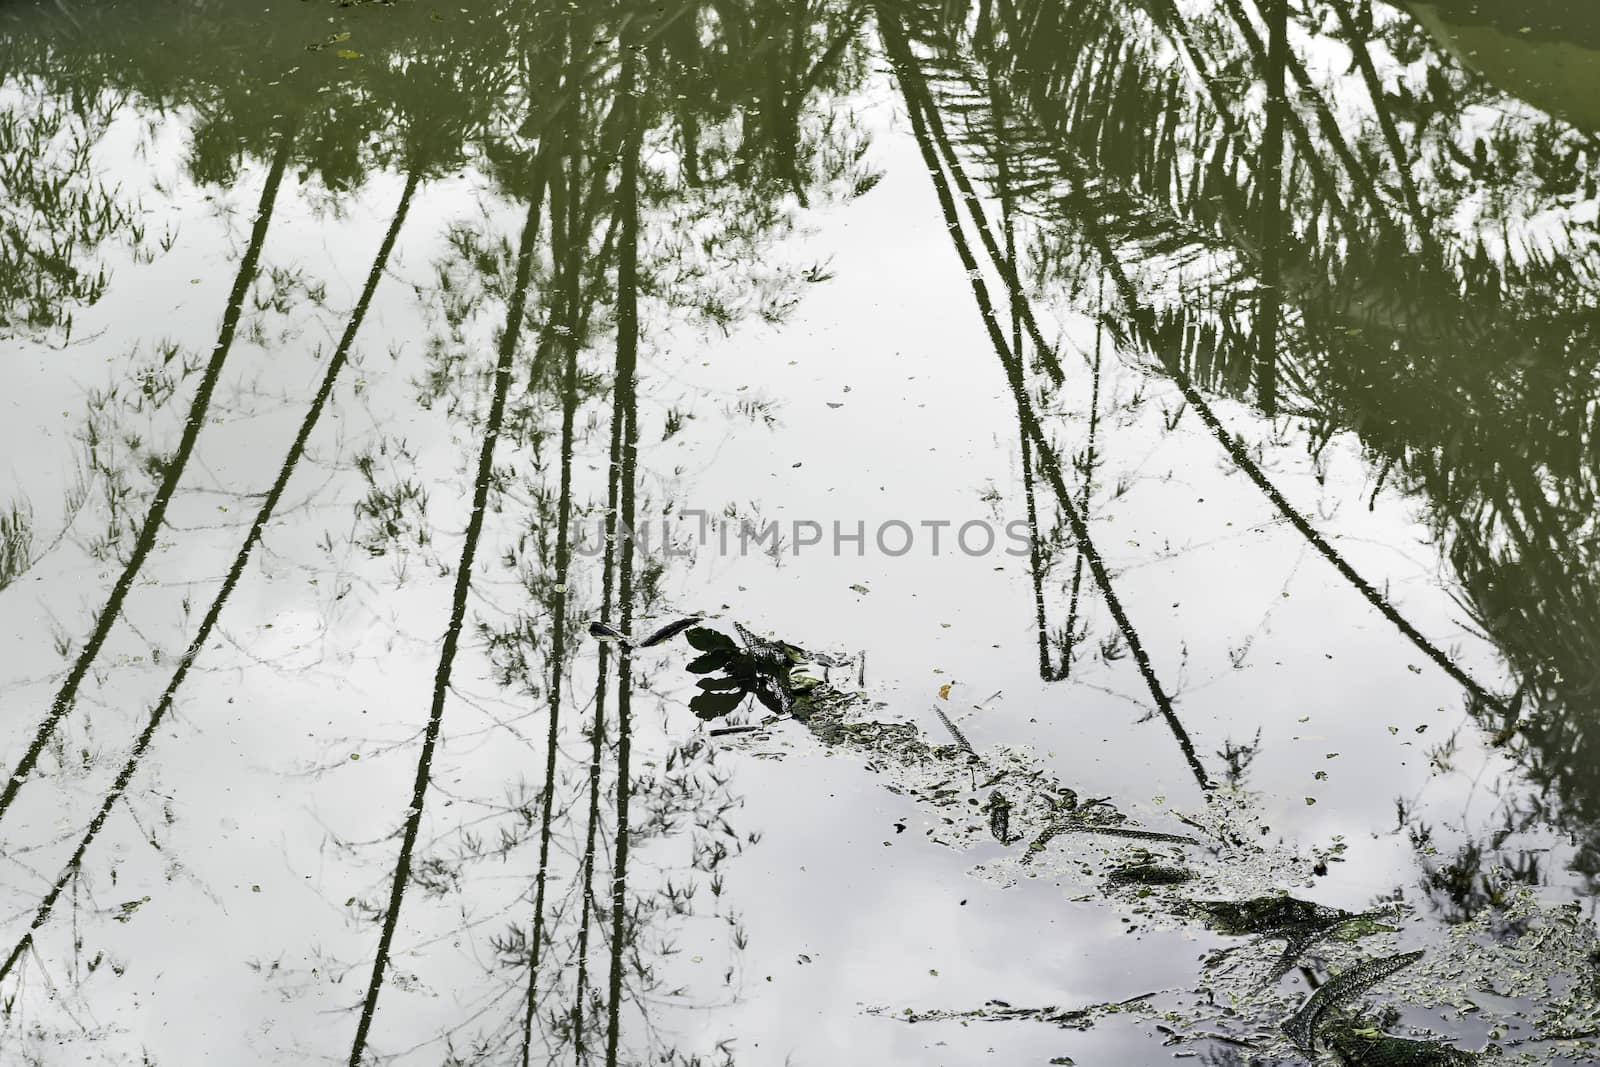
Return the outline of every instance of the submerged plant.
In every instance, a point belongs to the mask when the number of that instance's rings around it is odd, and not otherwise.
[[[1238,901],[1193,901],[1187,907],[1215,931],[1232,936],[1252,936],[1282,940],[1286,943],[1279,958],[1266,977],[1266,985],[1276,982],[1317,942],[1329,937],[1351,940],[1377,932],[1392,932],[1392,927],[1384,925],[1371,913],[1357,914],[1284,895],[1274,895]]]
[[[1010,845],[1020,838],[1020,835],[1015,836],[1010,833],[1010,822],[1012,811],[1012,804],[1000,790],[994,790],[989,796],[986,806],[989,816],[991,832],[995,839],[1004,845]]]
[[[1240,901],[1194,901],[1192,906],[1212,929],[1230,935],[1282,936],[1286,934],[1314,930],[1325,930],[1356,917],[1352,913],[1285,895],[1254,898]]]
[[[1191,880],[1196,876],[1187,868],[1145,860],[1127,864],[1112,869],[1106,877],[1112,885],[1157,886],[1182,884]]]
[[[1357,1067],[1466,1067],[1479,1061],[1475,1054],[1441,1042],[1401,1038],[1384,1033],[1375,1026],[1363,1025],[1362,1019],[1351,1023],[1337,1023],[1326,1026],[1323,1035],[1328,1046],[1347,1064]]]
[[[1315,991],[1300,1010],[1283,1024],[1282,1029],[1303,1052],[1314,1055],[1317,1035],[1328,1012],[1359,997],[1384,980],[1421,959],[1425,953],[1418,950],[1364,961],[1334,977]]]

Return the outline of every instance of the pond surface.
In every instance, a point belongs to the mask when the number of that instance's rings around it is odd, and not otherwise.
[[[0,808],[0,1061],[33,1064],[681,1064],[1590,1063],[1600,1060],[1600,230],[1600,15],[1580,0],[976,0],[672,0],[666,4],[17,0],[0,9]]]

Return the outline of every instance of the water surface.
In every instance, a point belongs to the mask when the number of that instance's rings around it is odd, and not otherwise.
[[[16,1063],[892,1063],[1397,1062],[1332,1039],[1298,1050],[1278,1025],[1314,990],[1374,959],[1418,949],[1461,988],[1388,980],[1333,1008],[1329,1025],[1447,1044],[1493,1063],[1592,1063],[1600,1020],[1591,951],[1600,869],[1599,257],[1600,20],[1579,3],[1128,0],[492,4],[53,1],[0,8],[0,743],[9,772],[0,795],[0,1057]],[[688,635],[638,647],[595,638],[592,622],[638,638],[687,615],[734,641],[776,639],[817,656],[857,722],[911,723],[923,747],[827,736],[778,699],[704,700]],[[1284,939],[1194,920],[1188,902],[1278,895],[1379,918],[1275,965]],[[1249,824],[1251,864],[1225,834],[1197,845],[1068,833],[1029,857],[1044,782],[1169,837]],[[1107,870],[1157,860],[1201,871],[1190,887],[1108,889]],[[991,820],[993,790],[1021,807],[1014,835]]]

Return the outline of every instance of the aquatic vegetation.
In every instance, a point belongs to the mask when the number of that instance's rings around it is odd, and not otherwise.
[[[1009,845],[1017,839],[1010,833],[1010,822],[1012,805],[1002,792],[996,790],[991,792],[985,806],[989,814],[991,835],[1001,844]]]
[[[735,627],[742,644],[715,630],[702,627],[687,630],[687,640],[700,654],[686,666],[693,673],[706,676],[697,683],[702,692],[690,702],[691,709],[702,719],[720,718],[737,710],[751,696],[775,714],[785,714],[791,710],[796,690],[804,691],[809,682],[797,680],[791,673],[796,666],[807,661],[807,655],[797,647],[764,639],[736,622]]]
[[[1107,875],[1108,882],[1117,885],[1134,885],[1149,886],[1182,884],[1195,878],[1194,873],[1185,867],[1146,861],[1137,861],[1112,868]]]
[[[1057,835],[1068,833],[1099,834],[1129,839],[1188,845],[1199,844],[1190,836],[1136,828],[1122,825],[1126,817],[1119,811],[1103,801],[1079,804],[1075,792],[1064,790],[1058,795],[1055,815],[1030,843],[1022,859],[1024,865],[1044,850]]]
[[[1523,948],[1488,943],[1478,934],[1462,933],[1450,944],[1381,954],[1397,938],[1408,909],[1399,904],[1357,913],[1270,890],[1281,881],[1308,880],[1315,858],[1254,844],[1261,836],[1249,804],[1239,795],[1214,795],[1203,813],[1179,817],[1202,836],[1185,835],[1139,825],[1107,798],[1084,802],[1031,754],[1005,746],[981,752],[927,742],[914,724],[881,721],[866,694],[811,680],[793,697],[792,716],[775,716],[761,729],[729,738],[741,747],[757,752],[784,745],[785,722],[794,722],[822,744],[858,753],[892,789],[917,801],[930,815],[929,839],[965,851],[988,839],[1009,846],[1034,835],[1019,856],[977,866],[972,873],[1007,884],[1039,875],[1051,841],[1077,839],[1048,871],[1076,899],[1098,899],[1122,913],[1131,930],[1155,930],[1197,922],[1223,936],[1252,940],[1223,954],[1242,959],[1225,968],[1214,955],[1191,993],[1171,990],[1108,1006],[1018,1008],[998,1002],[978,1009],[870,1009],[911,1023],[949,1020],[1032,1021],[1085,1029],[1110,1012],[1158,1020],[1176,1042],[1202,1044],[1218,1038],[1259,1051],[1277,1048],[1272,1038],[1311,1055],[1320,1040],[1351,1064],[1386,1067],[1522,1061],[1481,1057],[1427,1034],[1394,1035],[1351,1020],[1344,1009],[1380,989],[1399,1001],[1436,1007],[1470,1000],[1473,987],[1525,969],[1526,1004],[1549,1000],[1551,1008],[1509,1007],[1501,1026],[1534,1023],[1541,1040],[1554,1041],[1582,1026],[1552,991],[1594,969],[1587,954],[1600,952],[1600,936],[1570,910],[1551,911],[1524,900],[1515,920],[1519,928],[1553,921],[1570,944],[1535,963]],[[1278,981],[1316,947],[1332,974],[1299,1006],[1287,998]],[[1254,944],[1283,940],[1283,951],[1255,952]],[[1164,846],[1169,852],[1117,845],[1117,840]],[[807,653],[784,642],[772,642],[802,660]],[[1556,945],[1556,930],[1547,930],[1543,942]]]
[[[1230,935],[1283,940],[1284,947],[1277,962],[1262,980],[1264,984],[1275,983],[1302,959],[1315,944],[1329,938],[1351,941],[1377,933],[1395,933],[1397,928],[1381,920],[1399,917],[1392,909],[1356,914],[1280,894],[1271,896],[1237,901],[1193,901],[1186,906],[1213,930]]]
[[[1289,932],[1326,930],[1357,917],[1347,912],[1285,895],[1275,895],[1239,901],[1194,901],[1191,906],[1214,930],[1234,936],[1274,936]]]
[[[1467,1067],[1479,1061],[1477,1055],[1441,1042],[1401,1038],[1384,1033],[1372,1026],[1364,1026],[1359,1021],[1327,1023],[1320,1034],[1324,1041],[1348,1067]]]
[[[1318,987],[1300,1010],[1283,1024],[1283,1029],[1300,1049],[1308,1054],[1315,1053],[1317,1034],[1329,1012],[1358,999],[1387,978],[1422,959],[1424,952],[1417,950],[1377,959],[1365,960],[1333,977],[1326,983]]]
[[[598,620],[591,622],[589,632],[591,636],[604,641],[613,641],[627,648],[650,648],[664,643],[702,621],[700,616],[689,616],[666,624],[641,639],[635,639],[606,623]]]

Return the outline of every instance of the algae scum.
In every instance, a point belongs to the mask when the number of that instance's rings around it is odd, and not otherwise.
[[[1600,17],[1574,0],[850,0],[528,3],[313,0],[20,0],[0,6],[0,1064],[598,1064],[1585,1064],[1600,1056],[1600,125]]]

